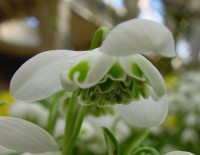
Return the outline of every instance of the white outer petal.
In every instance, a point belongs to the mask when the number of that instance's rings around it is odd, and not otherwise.
[[[144,78],[138,77],[132,72],[132,65],[133,63],[137,64],[148,80],[152,88],[152,92],[155,92],[154,96],[156,96],[160,97],[164,95],[166,91],[165,83],[161,75],[154,65],[148,60],[143,56],[139,54],[138,54],[131,56],[127,57],[123,57],[119,59],[119,62],[124,71],[130,76],[141,80],[145,80]]]
[[[141,55],[138,54],[133,56],[134,58],[134,60],[142,71],[146,77],[149,81],[150,85],[158,96],[160,97],[164,95],[166,92],[165,82],[164,81],[161,75],[154,65],[151,62]]]
[[[33,57],[24,63],[17,71],[14,75],[11,81],[10,87],[10,91],[13,96],[17,99],[27,101],[33,101],[43,99],[62,89],[62,87],[60,81],[60,73],[62,69],[66,69],[70,67],[72,62],[75,59],[80,55],[83,55],[88,52],[84,52],[84,53],[66,50],[53,50],[55,51],[51,51],[43,52]]]
[[[128,105],[117,105],[114,107],[117,113],[131,125],[141,127],[151,127],[159,125],[164,121],[167,115],[168,111],[168,105],[167,96],[165,95],[157,101],[155,101],[151,98],[145,99],[140,99],[140,101],[134,101]]]
[[[191,153],[189,153],[191,152],[181,151],[175,151],[167,153],[164,155],[195,155]]]
[[[139,77],[132,72],[132,65],[133,63],[137,64],[134,59],[135,59],[134,56],[129,56],[120,58],[119,57],[119,61],[120,65],[126,73],[128,75],[139,80],[146,80],[144,78],[140,77]]]
[[[100,51],[106,54],[114,56],[125,56],[132,55],[138,53],[155,52],[163,56],[170,57],[172,57],[176,55],[175,51],[174,40],[172,35],[170,31],[165,26],[153,21],[144,19],[134,19],[122,23],[115,27],[109,34],[106,38],[102,45],[100,49]]]
[[[82,61],[86,61],[88,62],[90,67],[88,73],[84,82],[80,82],[78,81],[79,73],[74,73],[74,81],[71,81],[69,78],[65,77],[65,74],[62,74],[67,71],[62,71],[61,78],[64,84],[69,85],[73,84],[73,82],[77,84],[78,87],[82,88],[86,88],[91,87],[95,85],[102,79],[112,66],[115,62],[116,60],[115,58],[104,54],[99,52],[99,48],[95,49],[86,55],[84,56],[74,64],[77,64]],[[71,88],[73,88],[72,86]]]
[[[0,145],[1,145],[10,149],[16,150],[22,152],[40,153],[45,152],[53,152],[58,150],[57,144],[51,136],[45,130],[34,124],[29,122],[22,119],[11,117],[0,117]]]

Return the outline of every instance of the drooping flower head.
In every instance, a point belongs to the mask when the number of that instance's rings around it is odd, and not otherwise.
[[[63,89],[76,94],[79,102],[85,105],[93,105],[97,106],[116,105],[117,112],[129,122],[141,127],[149,127],[160,124],[166,116],[168,109],[168,103],[162,100],[166,98],[165,92],[166,92],[164,81],[158,70],[144,56],[140,55],[149,52],[155,52],[161,55],[170,57],[175,55],[174,48],[174,43],[172,35],[168,29],[164,26],[152,21],[140,19],[134,19],[120,24],[109,33],[100,47],[89,51],[83,51],[57,50],[44,52],[37,55],[25,62],[15,74],[11,80],[10,89],[11,94],[18,100],[27,101],[34,101],[43,99]],[[24,152],[40,153],[48,151],[57,151],[58,149],[56,142],[48,133],[39,127],[29,122],[20,119],[7,117],[0,117],[0,145],[13,149]],[[15,130],[12,129],[15,125]]]
[[[143,123],[136,124],[140,126],[152,126],[158,124],[164,120],[168,109],[168,103],[165,101],[158,104],[146,104],[145,106],[133,101],[142,100],[153,102],[165,98],[165,94],[166,90],[164,81],[158,70],[143,56],[138,53],[156,52],[161,55],[170,57],[175,55],[174,48],[174,43],[172,35],[166,27],[153,21],[141,19],[135,19],[120,24],[109,33],[100,47],[92,50],[79,52],[75,51],[63,50],[48,51],[39,54],[29,60],[16,72],[11,81],[10,90],[14,97],[20,100],[31,101],[39,100],[45,98],[62,89],[75,92],[79,101],[84,105],[90,105],[103,106],[119,104],[133,105],[136,111],[144,108],[148,109],[151,108],[155,113],[154,117],[147,117],[151,115],[146,113],[146,117],[141,117],[137,122],[144,122],[144,119],[148,118],[149,123],[146,125]],[[161,118],[155,121],[155,117]]]

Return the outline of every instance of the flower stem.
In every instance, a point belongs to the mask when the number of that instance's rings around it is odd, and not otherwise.
[[[131,154],[132,155],[140,155],[142,153],[150,153],[152,155],[160,155],[160,154],[155,148],[149,147],[142,147],[138,149]]]
[[[144,131],[138,135],[137,136],[134,140],[133,138],[133,141],[130,142],[126,150],[124,151],[123,152],[124,155],[129,155],[136,150],[138,149],[136,148],[140,148],[139,147],[145,140],[149,135],[150,131],[149,133],[149,130],[146,130]]]
[[[91,49],[95,49],[98,45],[98,43],[101,43],[106,37],[110,31],[110,30],[104,27],[99,27],[101,28],[97,29],[92,39],[91,48]]]
[[[77,102],[76,95],[72,95],[72,96],[69,103],[67,111],[66,122],[65,127],[64,140],[63,155],[72,155],[73,149],[75,145],[76,140],[80,131],[83,120],[84,120],[85,108],[80,106]]]
[[[64,94],[60,93],[58,94],[54,97],[54,98],[50,107],[50,109],[48,119],[47,126],[46,128],[49,133],[52,134],[54,133],[56,123],[58,116],[57,109],[58,111],[59,102],[60,104],[59,100],[62,96]]]

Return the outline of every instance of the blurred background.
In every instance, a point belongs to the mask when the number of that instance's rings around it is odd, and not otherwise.
[[[55,49],[62,49],[85,50],[89,49],[92,36],[96,29],[101,26],[105,26],[111,29],[114,26],[123,21],[135,18],[147,18],[167,25],[173,33],[176,43],[177,58],[171,59],[156,58],[152,59],[163,74],[172,72],[176,69],[182,68],[197,64],[200,46],[199,42],[200,40],[200,0],[28,0],[1,0],[0,3],[0,91],[7,89],[12,75],[21,64],[29,58],[38,53],[43,51]]]
[[[46,50],[61,49],[86,50],[90,48],[92,36],[97,28],[101,26],[105,26],[111,29],[117,24],[130,19],[137,18],[144,18],[153,20],[166,25],[172,32],[175,38],[177,58],[163,58],[156,55],[148,55],[148,57],[158,68],[164,77],[168,86],[170,103],[170,111],[169,116],[165,123],[160,129],[156,129],[151,136],[151,145],[156,147],[162,150],[172,148],[177,148],[191,151],[198,154],[200,151],[200,123],[199,119],[200,113],[200,72],[199,68],[200,36],[200,0],[27,0],[1,0],[0,3],[0,92],[8,91],[10,79],[16,70],[28,59],[38,53]]]

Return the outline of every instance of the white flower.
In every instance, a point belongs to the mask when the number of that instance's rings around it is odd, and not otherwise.
[[[167,153],[164,155],[195,155],[191,153],[189,153],[191,152],[181,151],[175,151]]]
[[[157,101],[153,100],[150,96],[148,99],[144,99],[137,101],[132,102],[131,104],[125,105],[116,105],[115,108],[118,113],[131,125],[134,125],[142,127],[149,127],[158,125],[163,122],[166,117],[168,113],[168,105],[167,96],[165,95],[159,100]],[[150,116],[152,117],[149,117]],[[141,121],[142,120],[144,121]]]
[[[168,29],[164,26],[152,21],[141,19],[134,19],[120,24],[109,33],[105,40],[99,48],[89,51],[80,52],[67,50],[62,50],[48,51],[37,55],[29,60],[16,72],[11,81],[10,90],[13,96],[19,100],[32,101],[39,100],[47,97],[60,90],[64,89],[67,91],[76,91],[79,97],[79,101],[86,105],[94,104],[95,103],[99,106],[103,106],[109,104],[126,104],[130,103],[134,100],[149,97],[149,95],[154,99],[159,99],[165,95],[166,90],[164,81],[158,70],[144,57],[137,53],[155,52],[163,56],[175,56],[173,38]],[[166,114],[168,108],[165,104],[162,106],[157,106],[157,104],[151,104],[153,109],[163,112],[163,116],[158,115],[159,120],[145,124],[147,118],[152,117],[150,113],[146,113],[146,117],[138,117],[137,122],[141,122],[142,126],[151,126],[161,122]],[[142,109],[141,104],[134,104],[135,111]],[[157,118],[154,114],[152,118]],[[137,119],[136,114],[134,119]],[[158,103],[163,104],[163,102]]]
[[[89,51],[82,52],[63,50],[48,51],[37,55],[29,60],[16,72],[11,81],[10,90],[14,97],[21,100],[32,101],[43,99],[62,89],[66,89],[66,91],[71,91],[78,90],[79,96],[79,101],[87,105],[95,103],[99,106],[103,106],[107,104],[112,104],[121,103],[134,105],[135,111],[144,107],[142,104],[138,104],[130,103],[135,99],[147,98],[150,94],[150,99],[147,99],[147,102],[152,99],[163,99],[162,96],[164,96],[166,91],[164,81],[158,70],[143,56],[136,53],[156,52],[164,56],[174,56],[174,42],[171,34],[166,27],[150,20],[138,19],[134,19],[120,24],[112,30],[103,43],[100,48]],[[154,118],[156,118],[156,112],[158,114],[157,121],[149,122],[145,125],[146,119],[150,120],[151,115],[146,115],[146,117],[141,117],[136,121],[142,124],[135,124],[141,126],[152,126],[163,121],[169,106],[159,100],[160,105],[154,104],[145,104],[149,107],[155,112]],[[163,111],[163,116],[161,116],[159,111]]]

